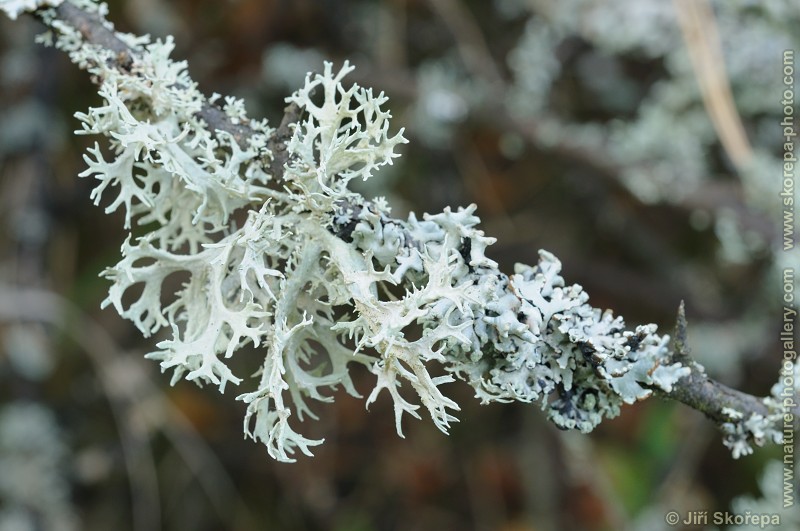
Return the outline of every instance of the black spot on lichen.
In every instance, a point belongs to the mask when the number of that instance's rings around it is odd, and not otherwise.
[[[352,243],[353,241],[352,235],[355,229],[359,222],[359,219],[350,219],[347,223],[343,224],[334,225],[332,228],[332,233],[347,243]]]
[[[467,266],[470,273],[474,273],[474,268],[470,265],[471,257],[471,251],[472,243],[471,238],[462,238],[460,245],[458,250],[464,262]]]
[[[630,347],[631,352],[636,352],[638,349],[642,341],[646,338],[646,334],[641,332],[635,335],[631,336],[626,340],[625,345],[626,346]]]
[[[593,367],[597,368],[599,364],[599,360],[593,355],[596,353],[596,348],[588,342],[577,342],[576,344],[578,348],[583,356]]]

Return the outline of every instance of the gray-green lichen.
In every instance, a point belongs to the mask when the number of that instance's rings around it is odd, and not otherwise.
[[[391,133],[385,96],[343,81],[352,68],[347,62],[337,73],[329,63],[286,100],[300,113],[285,143],[286,162],[278,164],[268,142],[277,133],[264,122],[248,121],[242,101],[225,98],[223,111],[235,123],[247,123],[256,132],[244,143],[198,118],[207,102],[187,73],[185,63],[170,60],[173,42],[116,34],[136,55],[125,69],[116,68],[114,52],[85,42],[81,33],[51,14],[43,16],[56,33],[55,44],[99,80],[101,104],[77,115],[81,134],[106,136],[108,148],[95,144],[85,157],[88,167],[81,175],[99,181],[92,195],[96,203],[111,193],[109,212],[124,207],[126,229],[147,230],[142,236],[126,238],[119,263],[103,273],[112,283],[105,303],[133,322],[145,336],[165,335],[149,355],[173,374],[173,384],[182,378],[224,387],[244,383],[226,362],[249,343],[262,356],[256,384],[237,397],[247,405],[244,433],[266,445],[271,457],[286,461],[322,442],[299,434],[294,418],[314,417],[310,403],[332,401],[331,391],[339,387],[359,397],[349,373],[351,363],[365,365],[377,380],[366,401],[369,405],[385,389],[393,400],[398,434],[404,412],[416,417],[423,406],[439,429],[446,432],[460,406],[445,394],[445,384],[461,379],[471,385],[480,401],[537,401],[558,427],[589,431],[604,419],[618,414],[622,405],[649,397],[656,389],[667,393],[691,368],[671,359],[667,336],[658,335],[654,324],[626,330],[622,318],[592,307],[582,287],[564,282],[557,257],[542,250],[536,266],[517,265],[512,276],[504,274],[484,253],[494,240],[480,232],[474,206],[401,221],[389,218],[390,210],[381,198],[369,202],[348,188],[350,179],[367,179],[396,156],[403,132]],[[177,274],[186,280],[171,294],[169,277]],[[83,2],[102,16],[106,8]],[[753,439],[746,428],[736,441]]]

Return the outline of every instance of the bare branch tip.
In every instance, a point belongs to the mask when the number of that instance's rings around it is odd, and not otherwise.
[[[688,359],[691,351],[687,343],[687,331],[688,325],[685,308],[685,301],[681,299],[677,314],[674,339],[675,357],[679,359]]]

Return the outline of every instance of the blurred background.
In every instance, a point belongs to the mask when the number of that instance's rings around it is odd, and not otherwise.
[[[631,325],[654,322],[670,333],[680,301],[686,302],[692,352],[714,378],[751,394],[767,395],[780,367],[780,269],[800,259],[779,248],[783,53],[798,49],[800,14],[791,0],[624,0],[593,2],[582,0],[294,0],[119,0],[110,2],[110,17],[121,31],[176,37],[175,59],[186,59],[203,92],[245,97],[250,116],[279,123],[285,98],[327,59],[339,66],[347,58],[358,68],[349,80],[388,94],[396,130],[406,127],[402,157],[359,188],[367,196],[385,195],[398,217],[476,203],[486,233],[498,240],[486,253],[510,273],[515,262],[535,263],[541,247],[562,259],[566,281],[584,285],[595,307],[612,308]],[[111,309],[99,309],[109,284],[97,274],[117,262],[124,237],[121,212],[108,216],[88,198],[94,183],[76,176],[85,168],[81,153],[96,139],[73,136],[74,114],[100,102],[90,80],[59,52],[33,43],[42,27],[31,19],[0,20],[0,531],[97,529],[134,530],[649,530],[664,529],[667,510],[780,512],[780,447],[761,448],[752,456],[734,461],[710,422],[689,408],[653,399],[630,407],[589,435],[559,432],[530,404],[480,406],[466,384],[449,387],[463,409],[449,437],[426,420],[406,423],[404,440],[397,436],[388,395],[370,407],[340,391],[334,403],[318,407],[307,431],[327,442],[294,464],[275,463],[263,447],[242,438],[243,403],[232,400],[241,390],[229,388],[224,396],[183,381],[172,387],[155,363],[142,359],[159,338],[145,339]],[[783,511],[784,529],[800,529],[800,514]],[[373,378],[364,371],[355,374],[359,391],[371,390]]]

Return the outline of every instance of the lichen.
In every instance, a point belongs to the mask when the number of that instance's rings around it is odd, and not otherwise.
[[[510,276],[484,254],[493,241],[480,230],[475,205],[402,220],[392,218],[385,199],[366,200],[347,186],[352,179],[368,179],[398,156],[397,147],[406,141],[401,132],[392,133],[386,96],[344,81],[353,68],[347,62],[337,72],[328,62],[321,73],[308,75],[303,86],[286,100],[301,116],[285,140],[286,162],[278,165],[267,141],[277,133],[265,123],[249,120],[242,101],[223,98],[223,113],[236,124],[247,124],[256,133],[241,143],[229,132],[211,129],[199,116],[209,104],[186,73],[185,63],[171,61],[172,39],[152,42],[148,37],[119,36],[135,52],[130,69],[115,69],[109,52],[85,43],[75,29],[51,19],[57,34],[56,44],[100,81],[101,104],[77,115],[83,134],[107,137],[107,148],[95,143],[85,157],[88,167],[81,175],[99,181],[91,196],[110,213],[122,208],[128,236],[122,247],[122,260],[102,274],[112,282],[106,301],[145,335],[165,336],[147,356],[171,371],[173,385],[183,378],[225,390],[228,384],[245,386],[245,376],[235,373],[227,360],[243,351],[256,358],[258,382],[237,396],[246,406],[244,434],[264,444],[272,457],[288,462],[322,442],[302,435],[294,419],[316,418],[311,404],[331,401],[336,388],[360,397],[350,376],[350,364],[364,365],[376,379],[365,403],[369,406],[385,390],[393,402],[397,431],[401,436],[404,414],[419,418],[421,409],[446,433],[460,406],[446,394],[448,384],[460,379],[471,385],[480,402],[536,402],[559,428],[590,431],[604,419],[618,415],[622,406],[647,398],[657,391],[667,392],[691,370],[671,357],[667,338],[650,323],[628,330],[622,318],[590,306],[588,293],[562,278],[560,261],[544,250],[535,266],[517,265]],[[772,437],[761,419],[731,417],[728,440],[736,453],[744,453],[742,444]]]
[[[458,378],[468,381],[482,401],[538,401],[558,427],[589,431],[604,418],[617,415],[621,405],[648,397],[655,386],[665,390],[689,370],[667,361],[666,337],[657,336],[653,324],[625,332],[622,320],[592,308],[582,287],[565,285],[557,258],[543,251],[536,267],[520,266],[508,277],[483,252],[494,241],[480,232],[474,206],[402,222],[391,219],[384,200],[366,201],[346,186],[354,178],[368,179],[380,166],[391,163],[403,132],[390,135],[386,97],[354,85],[344,88],[343,77],[353,69],[347,63],[336,73],[330,63],[287,100],[304,111],[287,145],[289,161],[278,176],[266,171],[271,155],[263,145],[242,149],[228,133],[210,131],[195,117],[203,98],[185,75],[185,65],[168,60],[172,41],[142,44],[144,53],[130,75],[105,69],[102,59],[82,50],[81,59],[94,64],[101,75],[103,104],[77,115],[83,126],[79,133],[109,136],[109,155],[96,144],[85,157],[89,168],[81,175],[100,181],[92,195],[97,203],[113,189],[116,195],[105,210],[125,209],[125,228],[148,225],[149,232],[122,244],[123,260],[103,274],[112,282],[107,302],[148,336],[166,328],[172,334],[147,356],[173,372],[173,384],[182,378],[220,387],[244,381],[225,362],[248,343],[265,354],[256,389],[238,396],[247,406],[245,433],[266,445],[271,456],[285,461],[321,442],[301,436],[289,419],[313,415],[308,400],[329,401],[327,392],[340,386],[356,396],[347,364],[365,364],[378,380],[366,403],[371,404],[385,388],[394,402],[398,434],[402,434],[402,415],[418,416],[423,405],[439,429],[447,431],[459,407],[441,388]],[[242,102],[229,100],[225,112],[240,121],[247,120]],[[171,297],[164,295],[175,272],[189,277]],[[237,228],[232,214],[247,209],[245,224]],[[127,304],[122,301],[134,286],[141,286],[140,294]],[[399,390],[403,384],[410,386],[419,403]],[[431,365],[443,366],[445,376],[432,376]],[[414,327],[422,327],[422,337],[411,340]]]
[[[24,12],[28,12],[45,7],[53,7],[60,4],[65,0],[0,0],[0,9],[14,21],[18,16]]]

